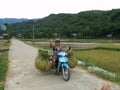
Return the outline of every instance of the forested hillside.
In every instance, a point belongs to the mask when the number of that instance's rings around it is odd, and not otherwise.
[[[47,17],[40,19],[35,22],[31,20],[25,22],[13,24],[11,26],[12,30],[14,30],[16,34],[20,33],[26,38],[32,38],[33,32],[33,27],[34,29],[35,38],[45,38],[54,37],[73,38],[73,36],[76,36],[76,38],[104,38],[107,36],[105,35],[111,34],[112,36],[112,38],[120,38],[120,9],[112,9],[114,10],[106,11],[100,11],[96,10],[88,11],[81,12],[77,14],[62,14],[64,13],[58,14],[52,14]]]

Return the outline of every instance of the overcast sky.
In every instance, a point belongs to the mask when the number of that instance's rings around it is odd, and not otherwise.
[[[107,10],[116,9],[120,8],[120,0],[0,0],[0,18],[30,18],[28,19],[35,18],[42,18],[46,16],[47,16],[52,13],[56,14],[61,13],[77,13],[81,11],[92,10]]]

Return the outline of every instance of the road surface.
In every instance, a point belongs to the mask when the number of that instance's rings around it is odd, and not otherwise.
[[[55,73],[51,72],[42,72],[36,69],[34,65],[34,60],[37,55],[37,49],[25,44],[22,42],[18,40],[12,40],[12,43],[10,47],[9,56],[9,69],[7,75],[5,86],[5,90],[94,90],[94,88],[98,88],[98,90],[100,90],[100,88],[104,83],[108,83],[108,82],[104,80],[97,77],[97,76],[90,74],[86,71],[78,67],[75,68],[70,70],[71,72],[71,77],[69,81],[67,82],[63,80],[62,75],[56,75]],[[120,90],[120,86],[116,85],[118,84],[111,83],[112,85],[113,90]]]

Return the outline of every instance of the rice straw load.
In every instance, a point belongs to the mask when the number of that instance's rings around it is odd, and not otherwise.
[[[68,53],[68,57],[69,61],[68,59],[68,64],[70,68],[73,68],[77,65],[78,61],[75,56],[74,56],[72,51],[69,51]]]
[[[45,71],[50,71],[52,67],[52,65],[49,61],[49,59],[50,55],[49,55],[47,50],[40,49],[38,52],[38,55],[35,60],[35,66],[38,70]]]
[[[38,70],[45,71],[50,71],[52,69],[52,65],[49,61],[49,58],[52,54],[52,50],[40,49],[39,48],[38,55],[35,60],[35,66]],[[73,56],[73,52],[71,51],[69,51],[68,54],[67,58],[68,56],[68,64],[70,68],[74,68],[77,64],[78,62],[74,55]]]

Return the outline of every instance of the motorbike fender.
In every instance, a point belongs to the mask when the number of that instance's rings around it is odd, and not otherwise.
[[[68,64],[67,63],[63,63],[62,66],[62,68],[66,67],[64,68],[69,68]]]

